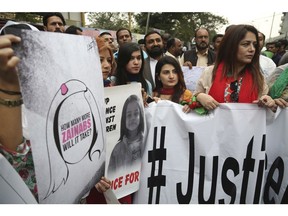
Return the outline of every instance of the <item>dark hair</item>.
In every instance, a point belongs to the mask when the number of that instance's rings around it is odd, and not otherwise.
[[[281,45],[280,46],[284,45],[284,47],[285,49],[288,44],[288,41],[285,39],[279,39],[278,41]]]
[[[144,114],[140,104],[142,102],[139,98],[138,96],[134,95],[130,95],[126,100],[123,106],[121,120],[120,136],[119,140],[120,142],[123,138],[123,136],[127,134],[126,120],[126,116],[127,106],[132,102],[136,102],[138,106],[140,114],[140,122],[138,128],[138,133],[144,134]]]
[[[225,34],[227,32],[229,28],[236,26],[235,24],[232,24],[230,25],[225,28]]]
[[[112,36],[110,32],[103,32],[98,36],[101,37],[104,35],[108,35]]]
[[[63,13],[57,12],[52,12],[48,13],[44,13],[46,14],[43,16],[43,25],[46,26],[47,26],[48,20],[49,17],[56,16],[60,18],[62,21],[64,26],[65,25],[66,25],[65,19],[64,18],[62,14]]]
[[[169,41],[167,40],[171,39],[172,36],[168,33],[167,32],[161,35],[163,41]]]
[[[212,41],[214,44],[216,40],[216,39],[220,37],[223,37],[225,35],[221,34],[217,34],[213,36]]]
[[[124,85],[131,81],[128,76],[129,76],[128,72],[126,70],[126,66],[129,62],[131,58],[132,53],[136,51],[140,51],[141,55],[142,63],[139,73],[134,78],[138,79],[134,81],[136,81],[141,83],[146,92],[147,92],[148,88],[148,85],[143,75],[144,63],[143,51],[142,50],[138,44],[133,42],[129,42],[127,43],[126,43],[122,46],[119,49],[117,61],[116,83],[116,85]]]
[[[173,65],[178,76],[178,82],[174,87],[174,93],[171,100],[174,102],[179,103],[180,98],[186,89],[183,72],[179,63],[176,59],[170,56],[165,56],[161,58],[160,58],[156,65],[155,70],[155,85],[154,92],[155,92],[159,95],[160,95],[160,91],[163,86],[162,82],[159,79],[160,74],[161,70],[164,65],[169,64]]]
[[[154,34],[158,34],[161,38],[163,41],[162,35],[157,31],[151,31],[147,33],[144,37],[144,43],[146,46],[146,39],[149,35]]]
[[[79,27],[72,25],[68,27],[65,31],[65,33],[72,34],[78,35],[77,34],[77,30],[80,30],[78,31],[83,32],[83,30]]]
[[[206,30],[208,33],[209,36],[209,30],[208,29],[204,27],[201,27],[195,30],[195,35],[194,35],[196,39],[198,31],[202,29]]]
[[[166,46],[166,48],[167,50],[174,45],[175,45],[175,38],[172,38],[168,39]]]
[[[138,44],[145,44],[144,39],[139,39],[138,42]]]
[[[213,71],[213,75],[212,79],[214,80],[217,69],[220,63],[224,63],[222,74],[222,77],[226,77],[230,75],[234,76],[236,72],[237,58],[238,47],[240,42],[245,36],[249,31],[255,35],[257,44],[260,44],[259,43],[258,34],[258,30],[254,26],[250,25],[244,25],[234,25],[229,27],[222,40],[216,57],[215,64]],[[251,71],[253,79],[253,88],[257,88],[259,96],[261,95],[263,90],[263,85],[264,79],[262,74],[260,70],[259,57],[260,53],[258,45],[255,45],[255,53],[251,62],[244,67]]]

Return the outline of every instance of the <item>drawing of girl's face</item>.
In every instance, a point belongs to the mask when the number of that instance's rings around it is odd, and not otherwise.
[[[140,110],[137,102],[135,101],[134,101],[129,104],[128,104],[126,112],[126,128],[130,131],[136,130],[139,126],[140,122]]]

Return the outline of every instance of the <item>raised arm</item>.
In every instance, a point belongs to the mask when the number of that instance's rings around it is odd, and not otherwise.
[[[22,128],[21,119],[21,111],[22,97],[20,92],[20,88],[18,78],[16,71],[16,67],[20,60],[18,57],[16,57],[12,48],[12,43],[18,43],[22,40],[20,38],[13,35],[5,35],[0,37],[0,143],[6,148],[11,150],[15,150],[19,144],[23,142]]]

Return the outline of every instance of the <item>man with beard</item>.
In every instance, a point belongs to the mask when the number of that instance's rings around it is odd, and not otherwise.
[[[64,33],[65,31],[65,27],[66,23],[64,18],[62,14],[62,13],[57,12],[54,12],[50,13],[45,13],[44,17],[43,15],[43,20],[44,30],[50,32],[57,32]]]
[[[184,62],[183,66],[189,66],[189,68],[192,68],[192,66],[205,66],[205,67],[213,64],[215,60],[215,53],[210,49],[209,48],[209,34],[207,29],[205,28],[199,28],[199,29],[195,31],[195,37],[196,47],[194,47],[190,50],[186,51],[184,54]]]
[[[163,52],[163,41],[160,33],[156,31],[152,31],[148,33],[147,33],[144,38],[145,48],[148,55],[144,62],[144,69],[143,73],[146,80],[147,79],[152,85],[152,89],[156,88],[155,87],[155,67],[159,59],[164,55]]]

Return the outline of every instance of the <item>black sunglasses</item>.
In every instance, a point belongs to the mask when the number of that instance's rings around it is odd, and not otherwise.
[[[230,83],[230,88],[232,91],[231,95],[230,93],[230,98],[232,102],[238,102],[239,97],[238,90],[238,81],[236,80]]]

